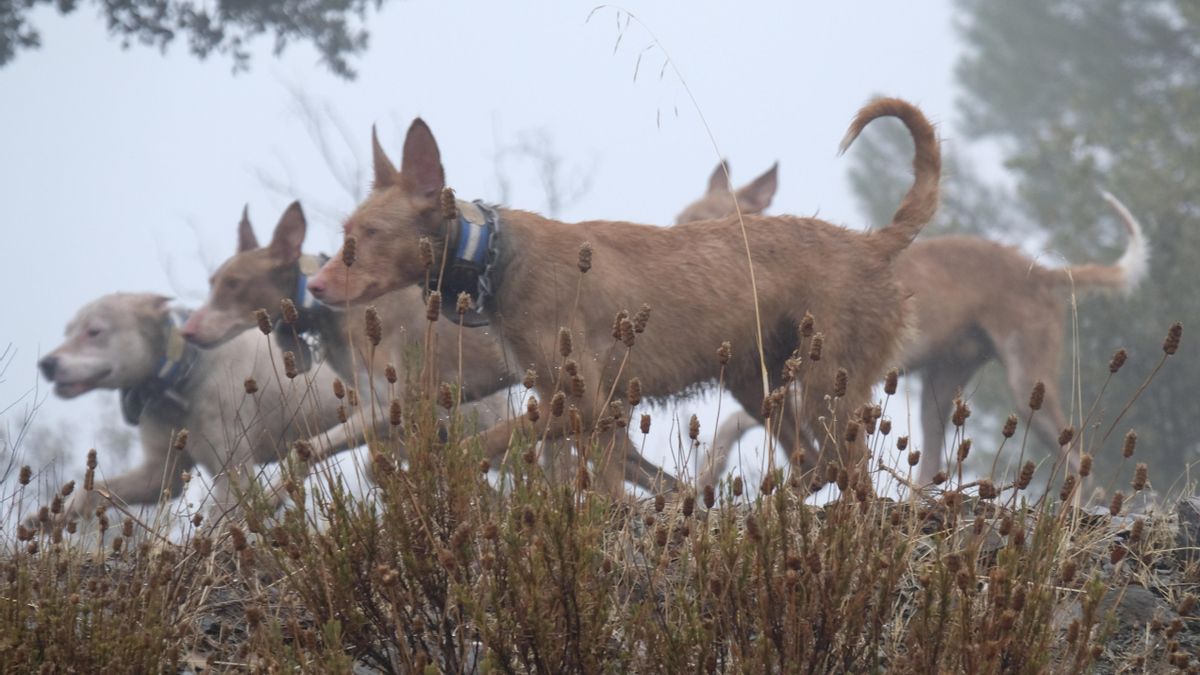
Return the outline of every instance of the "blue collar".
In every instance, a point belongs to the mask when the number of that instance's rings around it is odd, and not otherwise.
[[[198,349],[183,338],[181,330],[191,311],[180,309],[170,309],[165,318],[165,343],[164,352],[153,375],[134,387],[121,390],[121,410],[127,423],[137,425],[146,405],[155,400],[164,399],[168,400],[184,411],[189,407],[189,402],[180,391],[192,369],[198,355]]]
[[[430,280],[425,291],[439,290],[442,296],[443,314],[454,323],[469,327],[477,327],[489,324],[490,320],[485,311],[487,303],[494,293],[493,275],[497,254],[500,221],[497,209],[479,200],[471,202],[456,200],[458,220],[447,225],[447,236],[454,255],[444,265],[439,278]],[[462,316],[457,313],[457,297],[462,292],[468,293],[472,300],[470,309]]]

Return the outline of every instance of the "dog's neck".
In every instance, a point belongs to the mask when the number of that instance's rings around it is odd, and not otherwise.
[[[182,338],[181,328],[191,312],[180,309],[170,309],[163,320],[162,355],[153,374],[133,387],[122,389],[120,395],[122,413],[127,423],[137,426],[146,407],[154,402],[164,402],[182,411],[186,411],[190,403],[186,395],[187,379],[199,355],[199,350]]]
[[[490,304],[495,292],[496,267],[500,234],[501,218],[497,209],[479,200],[471,202],[456,200],[456,220],[448,222],[444,244],[446,255],[436,278],[431,278],[425,286],[426,295],[435,289],[441,293],[443,313],[450,321],[468,327],[479,327],[489,324]],[[458,296],[464,292],[471,298],[471,305],[462,315],[458,311]]]

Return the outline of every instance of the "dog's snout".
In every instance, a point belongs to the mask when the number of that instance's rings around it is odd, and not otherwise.
[[[41,359],[38,363],[39,368],[46,379],[53,381],[56,373],[59,361],[56,356],[50,355]]]
[[[320,277],[316,277],[309,280],[307,287],[310,292],[316,297],[320,299],[327,289],[324,282]]]

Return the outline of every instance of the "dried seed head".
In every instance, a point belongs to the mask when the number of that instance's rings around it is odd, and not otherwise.
[[[1004,438],[1010,438],[1015,434],[1019,420],[1015,414],[1010,414],[1007,418],[1002,429],[1002,434]]]
[[[1036,468],[1036,466],[1033,461],[1027,460],[1022,467],[1015,483],[1017,489],[1022,490],[1026,489],[1032,481]]]
[[[689,423],[688,432],[689,437],[693,442],[697,442],[700,430],[700,424],[697,415],[693,414],[690,419]]]
[[[332,383],[332,389],[335,396],[339,401],[345,398],[345,388],[344,384],[340,378],[335,377]]]
[[[281,314],[284,322],[288,325],[294,325],[299,318],[298,311],[293,301],[288,298],[281,299]]]
[[[1176,321],[1169,328],[1167,336],[1164,341],[1163,346],[1164,353],[1169,356],[1175,354],[1180,344],[1183,329],[1181,322]]]
[[[801,338],[808,338],[813,336],[814,332],[814,318],[810,313],[806,311],[799,324],[798,332]]]
[[[97,466],[97,451],[93,448],[88,451],[86,463],[86,468],[94,470]]]
[[[312,456],[312,446],[307,440],[298,440],[293,443],[292,448],[298,459],[302,462],[308,463]]]
[[[960,463],[966,460],[970,452],[972,446],[972,442],[970,438],[964,438],[960,443],[957,450],[957,458]]]
[[[285,375],[290,379],[294,379],[298,374],[295,354],[291,351],[284,351],[283,356]]]
[[[532,423],[536,423],[540,417],[539,405],[536,397],[531,396],[527,402],[526,418]]]
[[[576,398],[582,398],[586,392],[586,387],[584,379],[579,375],[574,375],[571,379],[571,394]]]
[[[63,499],[61,495],[55,494],[53,498],[49,509],[51,513],[56,515],[62,513],[63,503]]]
[[[635,342],[636,336],[633,322],[627,317],[621,319],[620,326],[621,340],[627,348],[631,348]]]
[[[726,366],[731,356],[731,343],[728,341],[723,341],[717,351],[718,359],[720,366]]]
[[[581,436],[583,432],[583,423],[581,414],[579,410],[576,406],[572,405],[568,408],[567,414],[568,422],[568,428],[571,435],[577,438]]]
[[[742,476],[734,476],[731,487],[732,494],[736,497],[740,497],[744,491],[744,482]]]
[[[1127,349],[1121,348],[1115,351],[1110,361],[1109,368],[1111,374],[1117,373],[1126,362],[1128,356]]]
[[[189,435],[188,430],[185,428],[179,430],[174,437],[173,446],[174,450],[181,452],[187,447],[188,439]]]
[[[32,479],[32,471],[31,467],[27,465],[23,465],[19,471],[19,484],[22,486],[28,485]],[[95,453],[94,449],[91,453]]]
[[[1075,560],[1069,559],[1063,563],[1063,565],[1060,571],[1060,578],[1064,584],[1068,584],[1074,580],[1077,570],[1077,564]]]
[[[537,379],[537,373],[532,369],[527,369],[523,378],[522,383],[523,387],[527,390],[531,389],[536,385]]]
[[[1045,394],[1045,384],[1041,381],[1037,381],[1032,388],[1029,403],[1030,409],[1034,411],[1040,410],[1044,402]]]
[[[664,510],[665,506],[665,497],[662,493],[657,493],[654,498],[654,508],[656,513],[660,513]]]
[[[268,313],[266,309],[261,308],[254,311],[254,316],[260,331],[265,335],[269,335],[272,331],[271,321]]]
[[[573,344],[571,332],[567,327],[560,327],[558,338],[558,346],[560,355],[565,359],[570,356],[573,350]]]
[[[537,454],[535,448],[530,448],[525,451],[522,455],[523,461],[528,465],[533,466],[537,461]]]
[[[348,268],[352,266],[356,260],[356,253],[357,241],[355,236],[351,235],[347,235],[344,240],[342,255],[342,260],[344,264]]]
[[[578,363],[572,359],[568,359],[563,362],[562,370],[569,376],[574,376],[578,375]]]
[[[585,241],[580,246],[578,254],[578,267],[581,273],[586,273],[591,269],[593,260],[593,250],[591,244]]]
[[[921,455],[921,451],[910,451],[907,456],[907,462],[910,467],[914,467],[918,465],[920,461]]]
[[[711,485],[705,485],[703,489],[702,499],[706,509],[712,509],[715,502],[715,488]]]
[[[348,422],[348,417],[346,409],[344,405],[338,405],[336,409],[336,414],[338,419],[340,423],[344,424]]]
[[[399,427],[402,422],[402,406],[399,398],[392,398],[389,407],[389,421],[392,427]]]
[[[945,483],[948,477],[945,471],[938,471],[934,476],[932,480],[932,484],[939,485]]]
[[[879,430],[880,434],[885,436],[889,434],[892,429],[892,423],[890,419],[883,419],[879,421]]]
[[[813,335],[812,338],[809,353],[809,357],[810,361],[820,361],[824,339],[823,334],[818,332]]]
[[[891,396],[896,393],[898,386],[898,370],[894,368],[888,371],[885,377],[885,386],[884,390],[886,395]]]
[[[1115,565],[1123,559],[1128,551],[1125,547],[1119,544],[1114,544],[1110,552],[1110,563]],[[1077,625],[1077,621],[1071,625],[1073,626]],[[1068,638],[1070,638],[1070,634],[1068,634]]]
[[[695,503],[695,495],[689,491],[684,496],[681,506],[681,512],[684,518],[690,517],[694,513]]]
[[[615,340],[620,340],[622,335],[621,326],[622,322],[628,319],[628,311],[623,309],[618,311],[614,318],[612,335]]]
[[[382,338],[382,324],[377,309],[373,304],[366,307],[364,315],[365,319],[365,331],[368,338],[373,346],[378,346]]]
[[[440,206],[443,220],[448,221],[457,221],[459,217],[454,190],[449,187],[443,187],[440,194]]]
[[[565,408],[566,395],[561,391],[556,391],[551,400],[551,413],[553,417],[557,418],[563,415]]]
[[[848,375],[846,370],[843,368],[838,368],[835,377],[833,389],[833,396],[836,398],[841,398],[845,396],[846,392]]]
[[[1119,515],[1123,506],[1124,498],[1124,492],[1117,490],[1113,496],[1110,505],[1110,515],[1115,516]]]
[[[651,424],[651,416],[647,413],[643,413],[640,417],[640,431],[644,434],[648,434],[650,430]]]
[[[1131,429],[1127,433],[1124,439],[1122,450],[1123,457],[1127,459],[1133,455],[1136,447],[1137,439],[1137,433]]]
[[[426,302],[426,317],[429,322],[435,322],[439,319],[442,300],[440,290],[430,292]]]
[[[1058,439],[1059,446],[1066,446],[1071,443],[1075,434],[1075,429],[1069,426],[1061,430]]]
[[[426,237],[420,237],[418,244],[419,255],[423,266],[427,271],[432,267],[434,261],[432,241]]]
[[[346,394],[347,392],[347,403],[352,407],[356,407],[359,403],[359,397],[356,389],[352,388],[348,388]]]
[[[1134,477],[1131,484],[1135,491],[1139,491],[1145,488],[1148,480],[1148,467],[1146,463],[1137,463],[1135,470]]]
[[[1080,459],[1079,476],[1084,479],[1090,475],[1093,465],[1093,459],[1091,455],[1083,452]]]
[[[635,333],[643,333],[647,325],[650,316],[651,308],[648,304],[643,304],[632,320]]]
[[[576,491],[584,491],[590,489],[590,475],[586,464],[581,464],[577,469],[575,481]]]
[[[857,441],[860,429],[860,424],[852,419],[847,422],[844,434],[844,439],[847,444],[852,444]]]
[[[898,451],[903,451],[907,449],[909,441],[909,436],[901,436],[897,438],[897,443],[896,443]]]
[[[439,387],[438,400],[440,406],[449,411],[453,407],[454,403],[453,391],[449,383],[443,381]]]
[[[634,377],[628,382],[627,398],[628,402],[631,407],[636,406],[642,401],[642,388],[640,378]]]
[[[132,518],[126,517],[122,524],[122,533],[125,538],[130,538],[133,536],[134,528],[134,522]]]
[[[394,364],[388,363],[385,367],[385,379],[391,384],[395,384],[398,380],[398,373]]]
[[[255,394],[258,390],[258,386],[255,378],[251,377],[247,377],[244,382],[244,390],[247,395],[251,395]]]
[[[1060,491],[1060,500],[1065,502],[1069,500],[1074,492],[1077,480],[1075,474],[1069,474],[1065,479]]]
[[[757,543],[762,539],[761,531],[756,517],[751,513],[746,516],[744,524],[746,533],[749,539]]]
[[[776,486],[775,472],[767,472],[764,476],[762,481],[760,484],[760,491],[765,495],[769,496],[773,493]]]
[[[981,479],[978,483],[978,494],[980,499],[988,500],[993,499],[998,496],[998,492],[992,481],[988,479]]]
[[[1195,609],[1197,604],[1197,598],[1192,593],[1187,593],[1178,605],[1176,609],[1177,613],[1183,616],[1190,616]]]
[[[954,400],[955,409],[952,418],[952,422],[955,427],[963,427],[971,412],[969,405],[959,397]]]
[[[74,480],[72,480],[65,483],[60,490],[60,494],[64,497],[70,496],[74,490],[76,484]]]
[[[1144,518],[1138,518],[1132,523],[1129,535],[1129,541],[1135,544],[1141,542],[1143,537],[1145,522]]]

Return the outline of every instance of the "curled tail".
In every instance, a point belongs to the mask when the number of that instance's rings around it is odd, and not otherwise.
[[[859,111],[840,144],[840,152],[844,152],[870,122],[879,117],[896,117],[904,123],[914,140],[915,150],[913,163],[914,181],[888,226],[874,234],[883,245],[883,254],[889,259],[908,246],[919,232],[932,218],[938,206],[941,165],[940,147],[934,128],[916,106],[897,98],[880,98],[871,102]]]
[[[1079,291],[1116,291],[1131,293],[1145,275],[1148,266],[1149,248],[1140,224],[1123,203],[1105,190],[1102,195],[1106,202],[1120,218],[1128,234],[1129,239],[1124,252],[1119,260],[1110,265],[1092,264],[1075,265],[1062,269],[1051,270],[1057,282],[1065,286],[1070,286]]]

